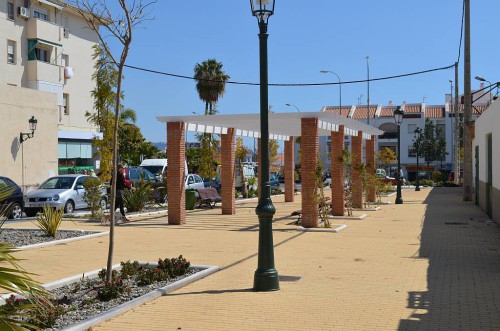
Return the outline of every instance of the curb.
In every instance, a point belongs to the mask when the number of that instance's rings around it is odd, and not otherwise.
[[[347,225],[343,224],[332,224],[332,228],[308,228],[300,227],[296,230],[298,231],[307,232],[328,232],[337,233],[347,228]],[[334,227],[335,225],[335,229]]]
[[[98,237],[104,236],[109,234],[109,231],[99,231],[79,230],[70,230],[70,231],[93,232],[87,235],[76,237],[50,241],[42,243],[35,244],[17,247],[15,249],[20,251],[27,250],[35,249],[45,247],[58,245],[70,242],[83,240]],[[39,230],[37,229],[19,228],[18,230]],[[63,229],[59,231],[64,231]]]

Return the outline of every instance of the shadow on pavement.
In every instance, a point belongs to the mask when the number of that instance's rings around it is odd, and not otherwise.
[[[463,202],[459,194],[460,188],[442,188],[432,190],[424,202],[427,206],[422,226],[420,251],[413,258],[427,259],[429,264],[427,272],[427,292],[408,292],[408,308],[415,310],[409,318],[400,321],[398,330],[500,330],[500,307],[498,297],[500,290],[500,227],[488,220],[487,216],[471,202]]]

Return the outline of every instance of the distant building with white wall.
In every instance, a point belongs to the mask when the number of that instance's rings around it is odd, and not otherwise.
[[[63,173],[96,166],[90,141],[96,136],[102,136],[96,127],[88,123],[86,113],[94,113],[93,99],[91,93],[95,86],[92,76],[94,71],[93,48],[98,42],[98,35],[87,27],[86,23],[73,8],[64,1],[54,0],[8,0],[0,2],[0,77],[0,85],[6,85],[17,89],[15,93],[20,106],[29,117],[8,111],[4,108],[1,115],[13,119],[8,122],[15,126],[17,131],[26,130],[27,121],[32,115],[39,118],[37,132],[46,126],[53,127],[54,122],[56,129],[52,134],[57,138],[41,140],[37,134],[30,140],[23,143],[35,144],[47,152],[44,156],[54,158],[47,161],[55,164],[56,172]],[[31,102],[23,102],[30,98],[34,98],[33,92],[27,89],[41,92],[41,98],[45,98],[44,93],[55,94],[53,109],[55,109],[50,125],[47,120]],[[49,173],[44,173],[24,184],[34,184],[48,177]],[[11,158],[0,162],[0,168],[8,168],[15,162]],[[6,135],[6,130],[0,130],[1,141],[9,141],[13,138]],[[11,174],[14,180],[20,182],[20,174]]]
[[[443,105],[411,104],[401,104],[405,114],[401,126],[401,165],[406,179],[412,180],[416,179],[416,152],[413,146],[414,132],[417,127],[424,129],[426,119],[430,119],[440,129],[446,140],[446,154],[442,159],[433,161],[427,170],[424,159],[420,157],[418,168],[430,171],[438,170],[447,173],[453,169],[454,151],[454,111],[451,111],[449,102]],[[377,151],[382,150],[387,147],[397,152],[397,136],[398,128],[395,122],[393,113],[397,106],[391,104],[386,106],[378,105],[370,105],[370,111],[368,116],[368,109],[366,105],[342,106],[342,110],[337,106],[324,106],[322,111],[331,112],[367,123],[386,132],[381,136],[377,137]],[[330,143],[331,137],[321,137],[319,142],[320,154],[325,169],[331,166],[330,153]],[[473,110],[475,118],[486,109],[487,104],[476,103]],[[350,148],[350,137],[345,137],[345,147]],[[461,118],[463,115],[463,106],[459,105],[459,112]],[[396,162],[391,169],[396,170]]]

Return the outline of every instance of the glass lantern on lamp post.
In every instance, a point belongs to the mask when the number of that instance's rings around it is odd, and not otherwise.
[[[252,15],[257,18],[259,29],[260,78],[260,126],[261,130],[260,151],[261,185],[260,190],[261,194],[256,209],[259,221],[258,267],[254,274],[254,282],[253,289],[256,291],[274,291],[279,290],[279,286],[278,273],[275,268],[272,226],[272,219],[276,210],[272,203],[270,196],[269,169],[269,138],[268,103],[268,76],[267,45],[268,35],[267,30],[269,18],[274,14],[275,0],[250,0]]]
[[[404,112],[400,106],[398,106],[394,113],[395,122],[398,128],[398,154],[397,158],[398,162],[398,168],[396,176],[397,184],[397,196],[395,202],[397,204],[403,204],[403,201],[401,191],[401,184],[402,180],[401,171],[401,132],[400,128],[402,123]]]

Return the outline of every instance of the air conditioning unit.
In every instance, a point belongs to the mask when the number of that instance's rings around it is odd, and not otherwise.
[[[29,8],[25,7],[18,7],[18,15],[26,19],[30,18],[29,17]]]

